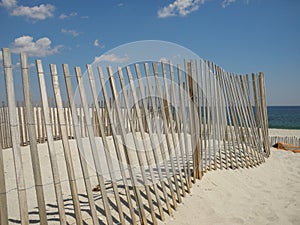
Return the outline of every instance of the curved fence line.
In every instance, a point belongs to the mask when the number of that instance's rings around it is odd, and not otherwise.
[[[192,185],[208,171],[219,169],[232,169],[256,167],[263,162],[270,154],[264,80],[263,73],[249,75],[239,75],[227,72],[215,64],[208,61],[200,60],[183,61],[183,66],[165,62],[143,62],[121,68],[97,68],[87,65],[86,72],[82,74],[80,67],[75,67],[75,72],[70,72],[68,65],[64,64],[61,72],[54,64],[50,64],[50,74],[45,73],[41,60],[36,60],[36,74],[30,74],[26,54],[21,54],[21,62],[23,103],[16,103],[11,57],[9,49],[2,49],[7,102],[0,109],[0,224],[48,224],[52,223],[65,224],[157,224],[157,219],[164,220],[166,213],[171,216],[186,194],[191,192]],[[32,79],[37,79],[39,93],[32,93]],[[32,103],[33,95],[41,98],[40,102]]]
[[[277,143],[281,142],[289,144],[296,146],[300,146],[300,138],[295,136],[271,136],[270,139],[270,146],[272,146],[276,144]]]

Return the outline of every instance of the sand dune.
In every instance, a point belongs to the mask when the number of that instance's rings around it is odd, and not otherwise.
[[[300,154],[296,154],[291,152],[282,151],[272,148],[270,157],[259,167],[249,169],[231,170],[221,170],[209,172],[199,181],[193,186],[191,195],[183,199],[183,204],[179,205],[178,209],[174,214],[173,218],[168,217],[166,221],[160,224],[177,225],[182,225],[203,224],[208,225],[241,224],[249,225],[258,224],[266,225],[267,224],[277,225],[300,224]],[[271,129],[270,135],[287,136],[300,136],[300,130],[281,130]]]

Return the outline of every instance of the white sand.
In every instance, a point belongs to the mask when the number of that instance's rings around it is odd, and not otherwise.
[[[215,171],[206,173],[202,180],[193,185],[192,193],[183,199],[183,204],[180,204],[173,218],[169,217],[165,221],[159,224],[178,225],[182,225],[203,224],[208,225],[243,224],[247,225],[260,224],[264,225],[268,224],[277,225],[300,224],[300,154],[282,151],[272,148],[270,157],[267,161],[257,168],[249,169]],[[300,130],[288,130],[270,129],[270,136],[295,136],[300,137]]]
[[[206,173],[202,180],[193,185],[191,194],[187,196],[179,206],[173,218],[166,216],[166,221],[159,224],[176,224],[181,225],[186,224],[191,225],[198,224],[213,225],[218,224],[222,225],[227,224],[279,224],[300,224],[300,154],[272,149],[270,158],[259,167],[249,169],[231,170],[219,170]],[[47,205],[48,218],[51,218],[50,224],[58,224],[56,211],[57,211],[50,167],[49,158],[47,151],[47,144],[41,144],[39,147],[39,153],[42,164],[42,168],[44,188]],[[19,214],[17,205],[17,197],[11,150],[3,150],[5,163],[6,183],[8,192],[10,224],[19,223]],[[30,220],[36,222],[38,218],[37,209],[29,151],[29,147],[24,147],[22,151],[27,191],[28,203],[30,214]],[[69,204],[67,212],[72,214],[72,209],[65,165],[63,161],[63,154],[61,142],[55,142],[57,154],[60,167],[59,170],[62,181],[62,187],[65,199]],[[78,157],[75,153],[73,156],[75,171],[79,193],[85,193]],[[271,136],[296,136],[300,137],[300,130],[276,130],[274,129],[269,131]],[[92,185],[97,184],[94,171],[90,170]],[[75,141],[70,141],[72,153],[77,152]],[[70,223],[75,223],[74,217],[69,214],[67,218]],[[95,195],[97,205],[101,203],[100,199]],[[87,202],[85,197],[79,196],[81,200]],[[85,210],[83,217],[89,217]],[[86,210],[88,206],[86,202],[83,207]],[[99,218],[105,219],[99,212]],[[85,222],[89,223],[90,219]]]

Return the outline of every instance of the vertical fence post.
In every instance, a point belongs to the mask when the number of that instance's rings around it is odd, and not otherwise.
[[[3,132],[5,136],[4,138],[3,136],[4,146],[6,148],[12,147],[11,146],[11,135],[10,131],[8,127],[9,127],[9,122],[7,118],[8,117],[7,112],[7,106],[6,106],[4,101],[3,100],[2,104],[3,120],[4,128]]]
[[[141,220],[141,223],[146,225],[147,223],[147,219],[145,213],[145,209],[142,200],[140,190],[138,186],[137,176],[134,168],[132,168],[132,160],[129,154],[128,153],[128,149],[127,149],[125,136],[126,132],[123,124],[121,118],[121,112],[118,102],[116,102],[116,116],[120,125],[122,142],[126,144],[123,145],[124,149],[124,152],[130,175],[136,199],[136,203],[139,210],[139,216]],[[113,122],[113,118],[110,107],[108,95],[106,90],[104,78],[102,70],[99,66],[98,69],[98,74],[99,76],[102,89],[103,97],[104,97],[105,115],[107,115],[107,119],[108,124],[112,123]],[[117,138],[115,129],[112,129],[112,132],[114,140],[115,146],[117,149],[117,151],[120,151],[119,147],[120,148],[116,138]],[[120,158],[122,163],[123,160]],[[109,74],[110,76],[110,71]],[[113,93],[113,88],[112,91]],[[121,158],[121,153],[120,156]]]
[[[150,126],[151,126],[149,119],[150,119],[150,117],[149,112],[150,108],[148,104],[148,110],[147,108],[145,92],[146,88],[145,89],[144,84],[142,81],[140,71],[138,64],[136,64],[135,67],[137,78],[139,82],[140,92],[141,92],[142,106],[144,110],[145,114],[145,122],[144,126],[148,128],[147,132],[149,133],[150,141],[151,141],[151,145],[155,160],[158,171],[162,189],[167,207],[169,215],[172,215],[172,212],[167,193],[166,194],[166,189],[162,174],[162,171],[160,165],[159,158],[157,153],[155,140],[154,137],[157,136],[151,132],[153,132]],[[133,90],[134,92],[134,88],[130,88]],[[161,145],[161,142],[157,144]],[[128,76],[130,75],[129,73]]]
[[[2,138],[2,133],[0,129],[0,182],[0,206],[1,204],[0,211],[0,224],[3,225],[8,225],[8,219],[7,200],[7,196],[6,187],[5,176],[4,163],[3,156],[3,152],[2,143],[3,145]],[[0,116],[0,124],[1,122],[1,115]],[[1,110],[0,112],[1,113]]]
[[[65,159],[70,188],[73,202],[76,221],[76,224],[79,225],[83,224],[81,212],[80,208],[80,204],[78,196],[78,192],[75,177],[74,167],[73,165],[70,147],[68,140],[67,126],[65,118],[64,110],[60,92],[57,70],[56,65],[52,64],[51,63],[50,68],[51,72],[52,84],[53,89],[56,103],[58,119],[59,122],[58,127],[59,128],[62,141]]]
[[[110,225],[113,224],[111,211],[106,190],[105,183],[102,171],[102,169],[99,156],[99,150],[96,144],[95,137],[93,130],[93,129],[89,112],[88,102],[87,102],[85,89],[83,84],[81,72],[80,67],[76,67],[75,69],[78,85],[83,111],[84,120],[88,134],[89,138],[90,145],[97,174],[97,177],[99,184],[102,196],[102,199],[106,216],[107,223]]]
[[[141,139],[143,140],[147,137],[144,135],[146,135],[142,116],[142,111],[138,102],[137,94],[134,87],[132,75],[130,69],[130,67],[126,67],[127,75],[129,82],[130,90],[132,94],[132,99],[134,103],[134,107],[136,111],[137,115],[137,122],[139,130],[141,135]],[[165,219],[161,203],[160,198],[158,194],[158,190],[157,185],[155,181],[155,178],[152,166],[150,163],[150,151],[146,150],[145,151],[147,166],[149,167],[150,177],[153,183],[154,194],[155,194],[157,205],[159,212],[162,221],[166,220]],[[119,70],[119,77],[122,89],[126,89],[123,74],[121,70]],[[142,148],[146,149],[145,141],[141,141],[143,142]],[[155,145],[152,145],[152,151],[155,151]],[[136,134],[137,133],[133,132],[133,137],[136,138]],[[124,98],[125,102],[126,105],[126,98]],[[139,89],[141,88],[140,86]],[[154,156],[155,157],[156,153]]]
[[[84,153],[84,149],[81,135],[80,130],[79,123],[77,115],[77,107],[75,106],[75,102],[74,100],[72,84],[70,76],[69,68],[67,64],[64,64],[63,67],[64,74],[66,87],[70,106],[69,110],[72,110],[69,114],[69,116],[71,112],[72,116],[72,120],[74,132],[74,137],[76,140],[78,148],[78,152],[84,178],[85,185],[91,212],[92,220],[94,224],[95,225],[99,223],[97,216],[96,208],[95,203],[93,196],[90,179],[89,175],[88,168]]]
[[[159,76],[157,66],[155,63],[152,63],[155,81],[155,86],[157,93],[160,106],[160,110],[162,115],[163,123],[163,129],[166,137],[167,145],[167,149],[169,154],[171,166],[173,174],[177,197],[179,203],[183,202],[182,201],[179,184],[180,182],[181,186],[182,192],[185,192],[182,177],[177,178],[177,169],[179,170],[179,168],[178,168],[176,169],[173,158],[172,150],[174,146],[174,144],[172,147],[171,140],[171,139],[168,134],[169,134],[168,130],[167,117],[166,112],[164,108],[163,92],[160,85]],[[146,73],[148,79],[150,74]]]
[[[66,218],[63,199],[62,192],[61,183],[59,175],[59,171],[57,159],[52,130],[52,123],[50,120],[50,113],[47,93],[46,89],[46,85],[45,81],[43,68],[41,60],[37,60],[36,63],[40,88],[40,92],[42,103],[43,113],[44,115],[47,139],[48,148],[51,167],[53,178],[57,204],[58,208],[60,223],[62,225],[66,225]]]
[[[25,53],[21,53],[20,57],[22,72],[23,91],[24,97],[24,103],[23,112],[26,118],[26,122],[24,120],[24,126],[26,123],[28,129],[29,136],[30,152],[31,156],[33,173],[34,175],[35,187],[39,212],[40,224],[44,225],[48,224],[47,221],[44,192],[43,189],[41,170],[40,167],[40,162],[38,154],[37,142],[35,126],[34,117],[34,112],[31,98],[30,81],[28,70],[28,64],[27,57]]]
[[[3,63],[5,79],[7,96],[8,107],[9,115],[9,120],[11,135],[13,155],[15,168],[15,173],[17,181],[17,188],[19,204],[21,223],[22,225],[29,224],[28,210],[27,201],[25,180],[24,176],[21,151],[19,131],[18,128],[18,122],[16,108],[15,97],[14,84],[11,59],[10,50],[6,48],[2,49],[3,59]]]
[[[120,221],[120,223],[125,223],[124,219],[123,210],[121,204],[120,198],[118,193],[118,189],[116,179],[116,173],[115,175],[116,168],[114,168],[111,156],[111,154],[109,151],[109,146],[106,134],[104,128],[102,124],[101,123],[99,128],[101,135],[101,139],[103,144],[105,156],[109,172],[111,179],[114,194],[118,212]],[[101,118],[99,105],[98,102],[96,89],[93,71],[91,65],[87,65],[87,70],[91,89],[94,103],[92,109],[93,107],[93,112],[95,125],[96,125],[96,121]],[[99,132],[98,128],[95,126],[95,132]]]
[[[268,138],[268,125],[267,112],[266,97],[264,79],[264,73],[260,72],[259,75],[259,85],[260,95],[262,120],[264,136],[263,139],[264,146],[264,150],[267,156],[269,156],[270,152],[270,150]]]
[[[159,117],[158,103],[156,102],[157,96],[155,96],[154,92],[155,92],[152,84],[150,75],[150,71],[149,67],[147,63],[145,63],[144,66],[144,70],[145,70],[149,94],[154,115],[154,126],[156,129],[156,135],[158,134],[162,134],[163,132],[160,127],[161,125],[158,120],[157,118]],[[166,153],[169,151],[168,146],[164,148],[164,144],[163,141],[159,140],[159,137],[157,137],[157,141],[161,142],[163,142],[159,144],[160,150],[162,157],[164,165],[168,183],[174,208],[176,209],[177,207],[177,203],[175,193],[173,187],[173,183],[171,179],[172,175],[169,171],[167,162],[167,158]],[[176,183],[175,184],[176,194],[179,193],[180,195],[179,187],[178,183]],[[175,169],[173,170],[174,167],[172,167],[173,174]],[[175,181],[178,182],[177,181],[174,177],[174,181]]]

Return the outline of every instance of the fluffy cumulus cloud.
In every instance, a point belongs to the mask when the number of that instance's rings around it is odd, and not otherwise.
[[[44,4],[39,5],[41,6],[35,6],[31,7],[25,6],[19,6],[13,9],[11,13],[12,16],[24,16],[31,19],[38,20],[43,20],[47,18],[53,17],[53,13],[55,9],[55,8],[53,5],[49,4],[44,5]]]
[[[22,36],[17,38],[16,38],[12,44],[11,45],[11,52],[14,53],[26,52],[29,56],[43,57],[45,56],[54,54],[59,52],[59,50],[63,47],[60,45],[54,47],[51,47],[51,41],[48,37],[44,37],[39,39],[34,42],[33,37],[29,36]]]
[[[165,18],[175,16],[186,16],[191,13],[198,10],[202,4],[203,5],[210,0],[175,0],[174,2],[169,4],[169,5],[159,9],[157,13],[158,17],[161,18]],[[222,8],[225,8],[233,3],[237,1],[238,0],[222,0],[221,4]],[[247,4],[248,2],[250,0],[247,0]]]
[[[55,6],[54,6],[50,4],[42,4],[38,6],[31,6],[33,7],[18,5],[16,0],[2,0],[0,4],[0,5],[8,10],[9,10],[11,16],[23,16],[30,19],[37,20],[43,20],[54,16]]]
[[[94,58],[94,62],[105,62],[122,63],[127,62],[129,59],[128,55],[120,56],[119,56],[115,54],[109,54],[105,55],[102,55],[98,57],[96,57]]]
[[[174,2],[158,10],[158,17],[160,18],[164,18],[174,16],[185,16],[199,9],[202,4],[206,4],[204,3],[208,0],[175,0]]]

